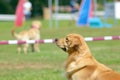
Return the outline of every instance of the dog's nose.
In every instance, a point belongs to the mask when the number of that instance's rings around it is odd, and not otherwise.
[[[57,42],[58,40],[58,38],[54,38],[56,39],[53,41]]]

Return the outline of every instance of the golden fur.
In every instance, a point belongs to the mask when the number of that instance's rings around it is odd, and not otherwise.
[[[96,60],[91,54],[91,53],[84,39],[81,35],[75,34],[70,34],[66,36],[67,37],[62,39],[56,40],[56,42],[57,46],[64,50],[64,51],[68,53],[68,57],[65,65],[66,76],[68,80],[120,80],[120,74],[116,72],[102,64],[97,61]]]
[[[42,25],[41,22],[36,20],[37,21],[33,21],[30,29],[28,30],[21,31],[20,33],[16,33],[13,29],[12,32],[12,36],[16,38],[18,40],[24,40],[22,41],[31,40],[39,40],[40,38],[40,29]],[[32,50],[32,51],[36,51],[39,52],[40,51],[39,48],[39,43],[34,43],[36,44],[31,44]],[[29,45],[27,44],[22,44],[24,45],[23,48],[24,53],[27,53]],[[22,48],[20,43],[18,46],[18,53],[21,53]]]

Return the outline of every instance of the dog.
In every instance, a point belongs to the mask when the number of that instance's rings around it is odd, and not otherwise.
[[[56,42],[57,46],[63,50],[68,53],[68,57],[66,62],[65,64],[65,68],[66,76],[68,80],[120,80],[120,74],[116,72],[111,69],[100,63],[92,56],[89,48],[84,39],[81,35],[77,34],[73,34],[75,33],[71,34],[68,34],[65,38],[61,39],[56,39]]]
[[[16,33],[14,29],[12,31],[12,36],[18,40],[26,41],[27,40],[39,40],[40,38],[40,29],[42,26],[41,22],[36,20],[32,22],[31,27],[29,30],[25,30],[20,32],[21,33]],[[31,44],[32,49],[33,53],[34,51],[39,52],[40,52],[39,45],[39,43],[34,43],[36,44]],[[25,54],[28,53],[28,49],[29,45],[26,43],[27,44],[23,44],[24,46],[23,45],[23,50]],[[22,49],[22,46],[21,44],[18,44],[18,50],[17,48],[18,53],[21,53]]]

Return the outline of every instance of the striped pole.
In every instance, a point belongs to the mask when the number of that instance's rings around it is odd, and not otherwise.
[[[3,40],[5,41],[0,41],[0,45],[4,45],[13,44],[27,44],[40,43],[54,43],[55,41],[55,39],[46,39],[44,40],[29,40],[25,41],[17,40],[9,40],[7,41]]]
[[[86,36],[85,41],[96,41],[109,40],[120,40],[120,36],[106,36],[102,37],[87,37]]]
[[[4,40],[5,41],[0,41],[0,45],[4,45],[13,44],[27,44],[40,43],[55,43],[55,39],[46,39],[42,40],[29,40],[25,41],[15,40],[10,40],[6,41]],[[103,37],[86,37],[84,38],[86,42],[87,41],[99,41],[112,40],[120,40],[120,36],[105,36]]]

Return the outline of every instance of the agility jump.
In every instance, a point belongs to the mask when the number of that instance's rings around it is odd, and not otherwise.
[[[4,45],[13,44],[28,44],[39,43],[43,44],[44,43],[55,43],[55,40],[57,39],[45,39],[43,40],[29,40],[25,41],[15,40],[11,40],[5,41],[7,40],[1,41],[0,40],[0,45]],[[86,37],[84,38],[86,42],[87,41],[99,41],[112,40],[120,40],[120,36],[105,36],[103,37]]]

